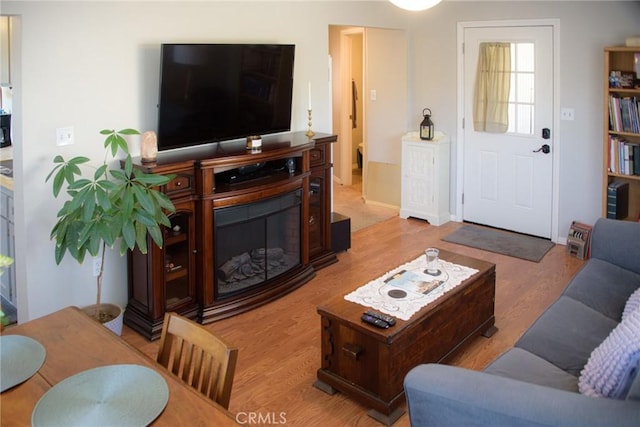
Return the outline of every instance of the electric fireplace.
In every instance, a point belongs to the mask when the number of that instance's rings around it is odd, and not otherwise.
[[[215,280],[214,292],[216,300],[222,300],[251,292],[301,264],[301,210],[302,189],[247,204],[214,209]]]

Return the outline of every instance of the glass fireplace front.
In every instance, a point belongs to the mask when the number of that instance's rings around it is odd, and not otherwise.
[[[216,209],[214,210],[215,278],[215,296],[221,299],[245,293],[251,289],[265,285],[272,279],[301,264],[301,205],[302,189],[281,195],[247,204]]]

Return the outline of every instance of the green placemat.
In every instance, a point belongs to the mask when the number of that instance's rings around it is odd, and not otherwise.
[[[52,388],[38,401],[32,415],[32,426],[147,426],[162,412],[168,401],[169,393],[165,379],[157,372],[147,367],[136,365],[110,365],[81,372],[60,382]]]
[[[3,392],[27,380],[38,371],[44,362],[46,355],[45,349],[40,343],[29,337],[18,335],[4,335],[0,337],[0,392]]]

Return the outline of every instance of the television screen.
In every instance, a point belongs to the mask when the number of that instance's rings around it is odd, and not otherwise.
[[[277,44],[162,44],[161,49],[161,68],[158,113],[158,149],[165,150],[246,137],[252,135],[262,135],[290,131],[295,45]]]

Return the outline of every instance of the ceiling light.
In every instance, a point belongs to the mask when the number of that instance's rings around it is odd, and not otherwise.
[[[418,11],[425,10],[434,6],[441,2],[443,0],[388,0],[393,4],[403,9],[414,11]]]

